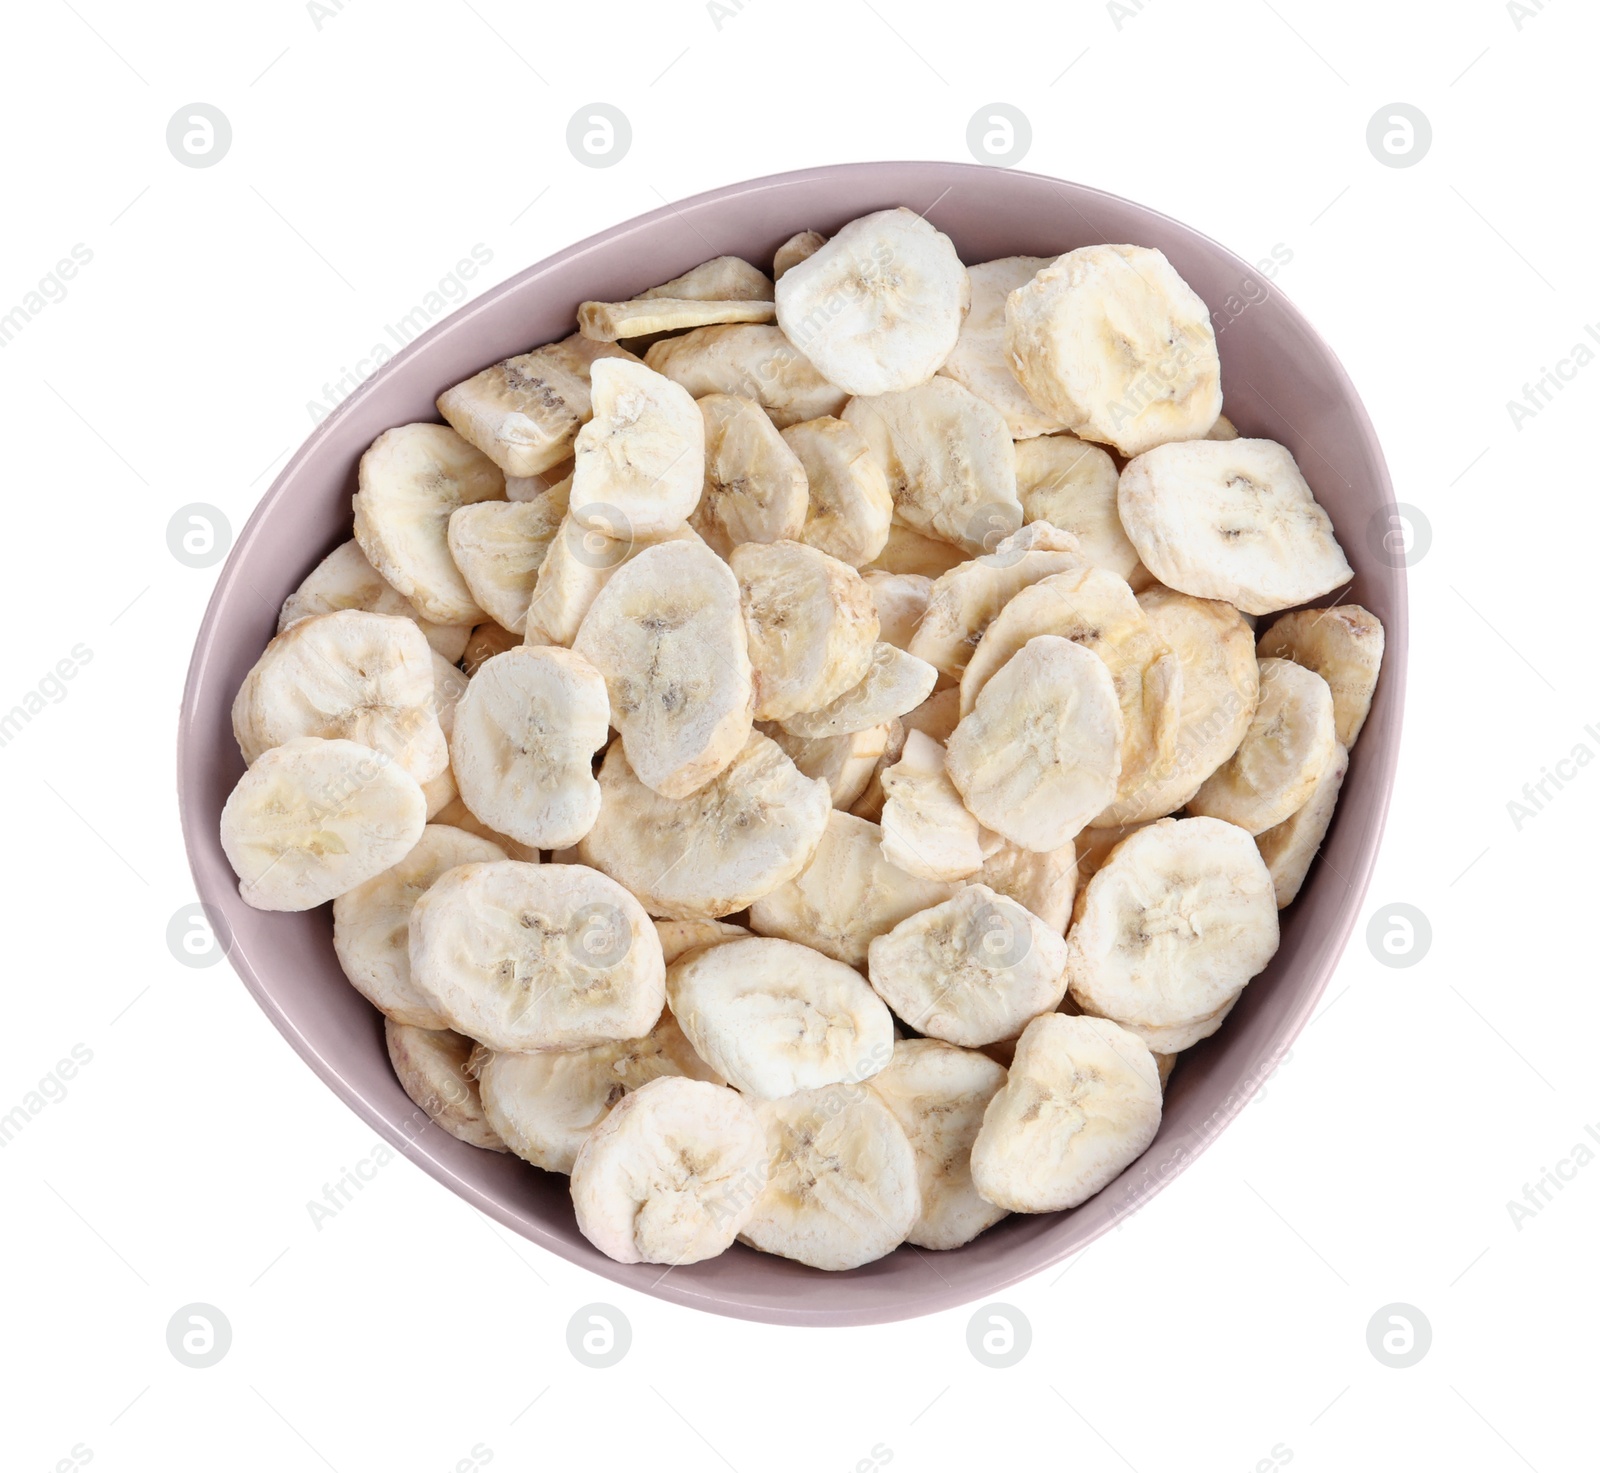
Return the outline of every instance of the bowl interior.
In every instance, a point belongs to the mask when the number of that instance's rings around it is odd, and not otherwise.
[[[1091,189],[1017,171],[947,163],[883,163],[815,169],[734,185],[630,221],[528,269],[434,327],[371,378],[311,435],[262,500],[224,566],[196,643],[180,720],[178,783],[184,833],[198,889],[239,973],[266,1013],[317,1073],[374,1129],[460,1195],[528,1239],[634,1289],[718,1313],[787,1323],[865,1324],[922,1314],[992,1294],[1085,1246],[1181,1171],[1248,1101],[1309,1017],[1351,931],[1374,862],[1398,754],[1406,656],[1405,575],[1375,533],[1393,497],[1381,450],[1354,389],[1326,344],[1270,283],[1220,245],[1155,212]],[[970,263],[1013,254],[1052,256],[1086,244],[1125,242],[1160,248],[1217,315],[1227,413],[1243,432],[1286,443],[1332,518],[1357,579],[1339,598],[1369,607],[1387,627],[1386,666],[1327,841],[1298,902],[1285,913],[1281,950],[1252,983],[1220,1033],[1185,1055],[1172,1079],[1157,1141],[1121,1178],[1076,1211],[1008,1218],[961,1250],[934,1254],[908,1247],[852,1273],[827,1274],[737,1245],[719,1259],[682,1269],[619,1265],[599,1254],[576,1231],[565,1178],[463,1144],[422,1120],[389,1068],[379,1015],[345,980],[333,955],[330,907],[303,914],[261,914],[242,904],[217,838],[220,809],[244,766],[231,732],[230,706],[238,686],[274,632],[279,605],[323,555],[349,537],[358,458],[381,431],[411,421],[436,421],[435,395],[492,362],[570,333],[579,301],[623,299],[719,253],[766,265],[779,244],[800,229],[832,230],[867,211],[903,204],[927,214]]]

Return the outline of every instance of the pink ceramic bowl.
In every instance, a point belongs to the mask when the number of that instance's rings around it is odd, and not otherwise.
[[[814,169],[728,186],[615,227],[521,273],[436,326],[350,396],[305,442],[256,509],[223,568],[195,646],[181,714],[178,755],[180,811],[199,897],[231,942],[231,961],[264,1011],[311,1067],[371,1127],[452,1190],[507,1227],[606,1278],[687,1306],[750,1319],[819,1326],[905,1319],[992,1295],[1082,1249],[1190,1164],[1253,1095],[1310,1017],[1353,928],[1379,845],[1398,755],[1407,652],[1406,577],[1381,540],[1393,494],[1380,447],[1353,386],[1328,347],[1295,308],[1243,260],[1174,220],[1090,188],[1000,168],[948,163],[875,163]],[[435,1127],[422,1130],[386,1059],[381,1018],[343,978],[332,949],[330,907],[303,914],[262,914],[243,905],[217,839],[220,808],[243,769],[228,714],[237,687],[274,632],[279,604],[333,546],[349,537],[358,459],[377,434],[399,423],[436,420],[435,395],[493,362],[570,333],[579,301],[623,299],[721,253],[767,265],[777,245],[802,228],[831,232],[855,216],[902,204],[926,213],[970,263],[1013,254],[1051,256],[1091,243],[1124,242],[1160,248],[1214,311],[1222,357],[1226,411],[1244,434],[1274,438],[1290,447],[1336,527],[1357,578],[1345,597],[1372,609],[1387,627],[1386,666],[1322,857],[1285,921],[1281,949],[1217,1034],[1184,1057],[1171,1082],[1160,1134],[1143,1158],[1096,1198],[1070,1213],[1010,1217],[961,1250],[936,1254],[907,1247],[856,1271],[832,1275],[737,1245],[720,1258],[690,1267],[623,1266],[603,1257],[577,1233],[565,1178],[462,1144]]]

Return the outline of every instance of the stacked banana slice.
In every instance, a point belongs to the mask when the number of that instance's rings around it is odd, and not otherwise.
[[[1220,365],[1207,309],[1159,251],[1118,244],[964,266],[948,237],[900,208],[784,241],[769,273],[725,255],[625,301],[583,303],[575,335],[487,368],[439,397],[444,424],[404,424],[381,435],[361,461],[351,540],[326,555],[284,605],[277,634],[239,689],[232,721],[247,768],[221,815],[222,841],[248,904],[270,911],[333,905],[334,951],[349,980],[382,1014],[399,1084],[431,1121],[458,1140],[568,1175],[579,1230],[621,1263],[694,1264],[740,1242],[825,1270],[851,1270],[898,1248],[957,1249],[1009,1214],[1070,1210],[1110,1184],[1155,1138],[1174,1057],[1216,1031],[1279,946],[1279,911],[1299,894],[1325,835],[1380,673],[1383,626],[1359,606],[1307,607],[1353,577],[1330,523],[1286,446],[1241,436],[1222,415]]]

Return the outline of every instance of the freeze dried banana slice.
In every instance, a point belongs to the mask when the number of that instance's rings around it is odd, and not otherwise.
[[[740,1091],[757,1099],[776,1099],[803,1089],[868,1078],[888,1061],[893,1047],[893,1024],[887,1007],[854,969],[799,943],[757,935],[696,951],[672,965],[667,974],[667,993],[672,1012],[698,1054]]]
[[[594,1044],[586,1047],[523,1053],[487,1052],[478,1069],[478,1083],[487,1120],[513,1153],[543,1170],[569,1174],[581,1145],[609,1111],[629,1093],[660,1077],[684,1077],[721,1084],[720,1078],[698,1057],[669,1012],[664,1011],[655,1027],[642,1037]]]
[[[272,748],[255,761],[237,783],[223,807],[220,822],[220,843],[240,882],[240,898],[258,910],[301,911],[320,905],[385,871],[404,858],[420,838],[426,823],[426,802],[419,784],[402,766],[376,751],[348,740],[305,737]]]
[[[957,343],[939,371],[991,404],[1005,419],[1011,436],[1018,441],[1063,430],[1062,420],[1037,405],[1022,386],[1012,368],[1006,344],[1006,300],[1012,292],[1028,283],[1039,271],[1049,266],[1054,258],[1018,256],[1000,259],[968,267],[972,297],[972,307],[961,327]]]
[[[1271,440],[1241,439],[1225,442],[1199,441],[1161,446],[1131,460],[1119,479],[1118,508],[1122,523],[1145,565],[1164,585],[1193,596],[1226,600],[1248,614],[1268,614],[1317,598],[1354,577],[1326,513],[1315,500],[1290,451]]]
[[[373,749],[396,761],[421,783],[437,777],[448,763],[448,751],[436,712],[433,654],[423,633],[411,619],[347,610],[303,619],[272,640],[241,686],[232,710],[234,731],[247,763],[253,763],[265,751],[299,737],[343,738]]]
[[[1257,835],[1257,845],[1272,878],[1278,907],[1282,910],[1297,897],[1330,826],[1342,784],[1348,769],[1348,750],[1336,742],[1333,755],[1307,802],[1287,819]]]
[[[612,744],[598,774],[603,796],[599,820],[579,845],[581,858],[629,888],[654,916],[669,919],[708,919],[734,914],[799,873],[818,846],[832,809],[827,783],[804,777],[776,744],[754,731],[740,753],[715,779],[685,799],[667,799],[641,783],[629,766],[620,741]]]
[[[1083,646],[1058,636],[1042,635],[1032,639],[986,684],[971,712],[961,720],[946,746],[946,768],[970,811],[987,827],[1022,848],[1037,852],[1054,851],[1072,839],[1115,795],[1122,762],[1123,719],[1111,674],[1104,662]]]
[[[451,514],[461,505],[504,498],[504,474],[490,459],[446,425],[411,424],[383,432],[360,459],[357,493],[353,499],[355,539],[376,570],[432,622],[450,625],[478,623],[484,616],[451,556],[446,535]]]
[[[333,910],[333,946],[342,970],[354,987],[393,1022],[436,1031],[448,1027],[447,1021],[412,981],[409,962],[408,921],[413,905],[442,874],[458,865],[507,859],[504,849],[490,840],[456,828],[429,823],[414,847],[395,866],[335,898]]]
[[[641,293],[640,299],[673,298],[700,301],[773,301],[773,281],[756,267],[738,257],[723,255],[704,262],[681,275]]]
[[[690,951],[752,934],[745,927],[715,920],[663,921],[657,920],[655,927],[662,946],[665,963],[669,966]]]
[[[759,1104],[756,1111],[765,1128],[770,1175],[740,1236],[752,1247],[832,1272],[853,1269],[885,1256],[905,1241],[920,1217],[921,1203],[915,1152],[890,1108],[869,1087],[839,1083]]]
[[[1226,441],[1239,439],[1239,432],[1231,420],[1224,414],[1219,414],[1212,427],[1203,438],[1214,441]]]
[[[577,318],[581,335],[592,340],[608,342],[713,325],[736,323],[769,323],[775,319],[775,305],[769,300],[712,300],[659,296],[612,303],[587,301],[579,305]]]
[[[1070,920],[1077,887],[1076,844],[1069,841],[1058,849],[1042,852],[1032,852],[1005,841],[986,858],[976,879],[991,889],[1020,903],[1058,934],[1064,934]]]
[[[850,222],[806,259],[787,269],[776,288],[778,322],[787,336],[829,380],[854,395],[884,394],[926,383],[951,353],[972,300],[969,276],[949,239],[912,210],[903,207],[870,214]]]
[[[1332,691],[1337,741],[1347,748],[1353,746],[1366,720],[1381,669],[1385,638],[1384,629],[1377,617],[1358,605],[1342,605],[1331,608],[1302,610],[1282,616],[1259,637],[1258,654],[1263,657],[1286,658],[1321,675]]]
[[[1052,1212],[1078,1206],[1108,1185],[1149,1147],[1161,1125],[1162,1093],[1157,1066],[1149,1048],[1124,1029],[1102,1019],[1051,1014],[1032,1021],[1020,1039],[1005,1083],[988,1105],[970,1155],[973,1183],[982,1197],[1000,1207],[1017,1212]]]
[[[684,388],[634,360],[603,360],[595,364],[591,376],[592,419],[580,429],[574,442],[574,468],[570,499],[572,516],[579,524],[615,537],[619,523],[631,536],[661,536],[685,520],[700,500],[706,460],[705,427],[698,407]]]
[[[427,820],[431,823],[441,811],[457,800],[459,796],[451,769],[447,766],[439,775],[421,785],[424,794]]]
[[[1119,1026],[1141,1039],[1152,1052],[1174,1054],[1189,1048],[1216,1032],[1237,1003],[1239,995],[1237,994],[1219,1008],[1186,1023],[1161,1026],[1147,1025],[1135,1022],[1120,1022]],[[1080,1012],[1085,1016],[1099,1016],[1093,1009],[1075,1009],[1071,1011]]]
[[[923,534],[954,544],[974,556],[988,551],[1023,524],[1023,512],[1017,493],[1014,444],[999,412],[951,379],[935,378],[910,389],[851,398],[841,417],[860,432],[886,476],[897,519]]]
[[[862,680],[827,705],[783,718],[782,726],[793,735],[810,738],[844,735],[885,723],[918,706],[927,698],[937,680],[937,671],[925,662],[880,640],[872,648],[870,663]]]
[[[519,646],[524,641],[518,636],[492,620],[488,620],[472,629],[462,660],[466,675],[471,679],[488,660]]]
[[[922,1034],[969,1048],[1017,1036],[1031,1018],[1055,1008],[1065,993],[1066,942],[1023,906],[980,883],[971,883],[947,901],[909,917],[869,945],[869,978],[873,988],[907,1024]]]
[[[610,700],[610,721],[619,731],[631,769],[643,784],[670,799],[685,798],[712,780],[734,760],[750,735],[754,690],[738,584],[732,571],[704,546],[688,541],[666,543],[642,552],[614,575],[594,599],[572,647],[603,675]]]
[[[592,772],[592,757],[607,741],[610,717],[605,682],[599,671],[578,653],[556,647],[523,645],[490,659],[471,681],[456,713],[450,762],[464,803],[484,821],[529,847],[557,849],[575,844],[593,826],[602,797]]]
[[[795,737],[774,722],[765,731],[786,753],[805,776],[828,781],[834,809],[847,810],[862,797],[887,749],[891,729],[887,723],[842,736],[811,739]]]
[[[984,863],[978,821],[967,809],[946,771],[944,749],[921,731],[910,731],[900,760],[882,773],[885,802],[881,820],[883,854],[894,866],[919,879],[949,882],[975,875]]]
[[[1270,659],[1259,661],[1260,687],[1259,704],[1235,754],[1209,777],[1187,804],[1191,814],[1223,819],[1257,835],[1282,822],[1308,802],[1337,745],[1331,690],[1320,675],[1288,660]]]
[[[1096,827],[1115,827],[1163,817],[1183,807],[1211,774],[1238,750],[1256,709],[1259,679],[1252,631],[1238,611],[1225,602],[1192,598],[1157,585],[1137,597],[1155,635],[1174,652],[1182,669],[1179,727],[1171,759],[1148,769],[1143,787],[1125,795],[1093,821]]]
[[[494,621],[513,633],[523,634],[538,571],[568,512],[569,480],[532,501],[484,502],[457,508],[449,517],[447,546],[475,601]]]
[[[906,729],[920,731],[939,743],[947,743],[959,723],[961,717],[959,688],[953,687],[936,692],[901,718]]]
[[[389,1017],[385,1022],[385,1040],[391,1063],[406,1094],[433,1122],[459,1140],[478,1148],[504,1153],[508,1149],[485,1117],[477,1083],[469,1070],[469,1060],[475,1047],[474,1041],[455,1032],[402,1024]]]
[[[541,862],[541,851],[536,847],[526,846],[494,830],[477,818],[457,796],[429,818],[429,823],[463,830],[498,846],[509,858],[535,864]]]
[[[1018,493],[1027,522],[1043,521],[1074,534],[1080,543],[1083,561],[1131,581],[1140,567],[1139,556],[1121,524],[1117,501],[1119,475],[1115,462],[1105,450],[1066,433],[1018,442],[1015,448]]]
[[[808,507],[799,540],[858,568],[882,554],[888,537],[894,507],[885,473],[858,430],[839,418],[825,417],[789,426],[781,435],[800,462],[808,485]]]
[[[1034,402],[1079,436],[1112,444],[1125,455],[1136,455],[1167,442],[1194,439],[1206,433],[1220,415],[1222,400],[1219,357],[1208,309],[1159,250],[1123,245],[1084,246],[1062,256],[1006,299],[1007,350],[1017,378]]]
[[[876,825],[881,817],[885,799],[881,775],[899,760],[907,736],[907,728],[898,718],[886,723],[888,735],[884,753],[878,760],[867,786],[860,797],[850,808],[851,814],[865,819]]]
[[[917,913],[952,897],[956,886],[917,878],[889,862],[883,854],[879,825],[837,810],[829,816],[824,835],[809,863],[796,877],[751,904],[750,927],[759,934],[796,942],[855,968],[865,967],[870,941]]]
[[[877,615],[869,593],[854,568],[799,542],[749,543],[734,548],[728,562],[737,581],[756,686],[756,718],[762,720],[784,720],[799,713],[819,710],[854,688],[866,676],[872,664],[878,633]],[[807,731],[799,735],[843,735],[846,731]],[[880,725],[887,715],[862,725]]]
[[[763,406],[779,430],[802,421],[839,414],[849,395],[824,378],[776,325],[734,324],[701,328],[654,344],[645,355],[646,365],[683,386],[695,399],[716,391],[750,398]]]
[[[767,1181],[766,1132],[749,1105],[731,1090],[701,1082],[663,1077],[625,1097],[585,1141],[572,1168],[571,1191],[579,1231],[607,1256],[621,1263],[692,1264],[716,1256],[730,1246],[750,1216]]]
[[[880,640],[907,651],[926,612],[935,581],[922,575],[869,572],[862,575],[879,617]]]
[[[792,235],[775,253],[773,263],[773,280],[778,280],[789,270],[811,256],[826,243],[827,237],[818,232],[809,230]]]
[[[1068,941],[1067,978],[1071,996],[1084,1011],[1146,1028],[1190,1024],[1230,1002],[1269,963],[1279,944],[1278,914],[1270,875],[1250,836],[1234,825],[1205,817],[1161,820],[1136,830],[1117,845],[1083,890]]]
[[[878,571],[902,575],[917,575],[933,579],[968,560],[966,552],[952,543],[925,536],[898,521],[892,521],[885,547],[862,571]]]
[[[705,429],[705,477],[699,503],[694,509],[692,525],[712,549],[725,558],[735,545],[750,542],[774,542],[798,538],[805,524],[808,500],[806,471],[788,443],[756,401],[727,394],[709,394],[697,401]]]
[[[411,977],[454,1029],[502,1052],[574,1048],[613,1039],[635,1039],[653,1027],[666,1000],[660,943],[643,908],[631,894],[606,876],[580,865],[537,865],[507,861],[461,865],[447,872],[417,901],[410,918]]]
[[[574,435],[591,416],[591,375],[594,362],[611,357],[636,363],[634,356],[614,344],[597,342],[575,335],[496,364],[438,396],[438,411],[461,436],[481,450],[511,477],[530,477],[550,468],[571,455]]]
[[[942,1251],[963,1246],[1007,1214],[981,1197],[972,1183],[970,1153],[990,1101],[1006,1081],[1006,1069],[983,1055],[931,1039],[914,1039],[897,1043],[889,1065],[871,1079],[870,1088],[884,1100],[909,1138],[916,1160],[922,1209],[906,1240],[919,1247]]]
[[[461,658],[471,631],[470,625],[439,625],[423,618],[413,604],[381,577],[354,538],[335,548],[306,578],[282,606],[277,627],[280,634],[303,618],[350,609],[411,618],[419,625],[431,646],[447,660],[454,662]]]

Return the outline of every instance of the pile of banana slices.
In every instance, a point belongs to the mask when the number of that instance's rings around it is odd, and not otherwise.
[[[741,1242],[825,1270],[851,1270],[897,1248],[956,1249],[1007,1215],[1072,1209],[1113,1181],[1154,1139],[1173,1058],[1214,1032],[1279,946],[1279,910],[1294,900],[1321,845],[1380,672],[1383,626],[1359,606],[1307,607],[1353,577],[1330,523],[1285,447],[1240,436],[1222,413],[1219,358],[1207,309],[1159,251],[1117,244],[964,266],[948,237],[903,207],[786,241],[768,273],[723,256],[626,302],[584,302],[576,335],[489,367],[438,398],[445,422],[390,428],[362,458],[352,540],[327,555],[283,606],[278,632],[237,693],[233,727],[248,767],[222,812],[221,839],[249,905],[290,912],[333,902],[334,948],[348,980],[383,1013],[399,1082],[434,1122],[463,1141],[569,1175],[578,1228],[622,1263],[693,1264]]]

